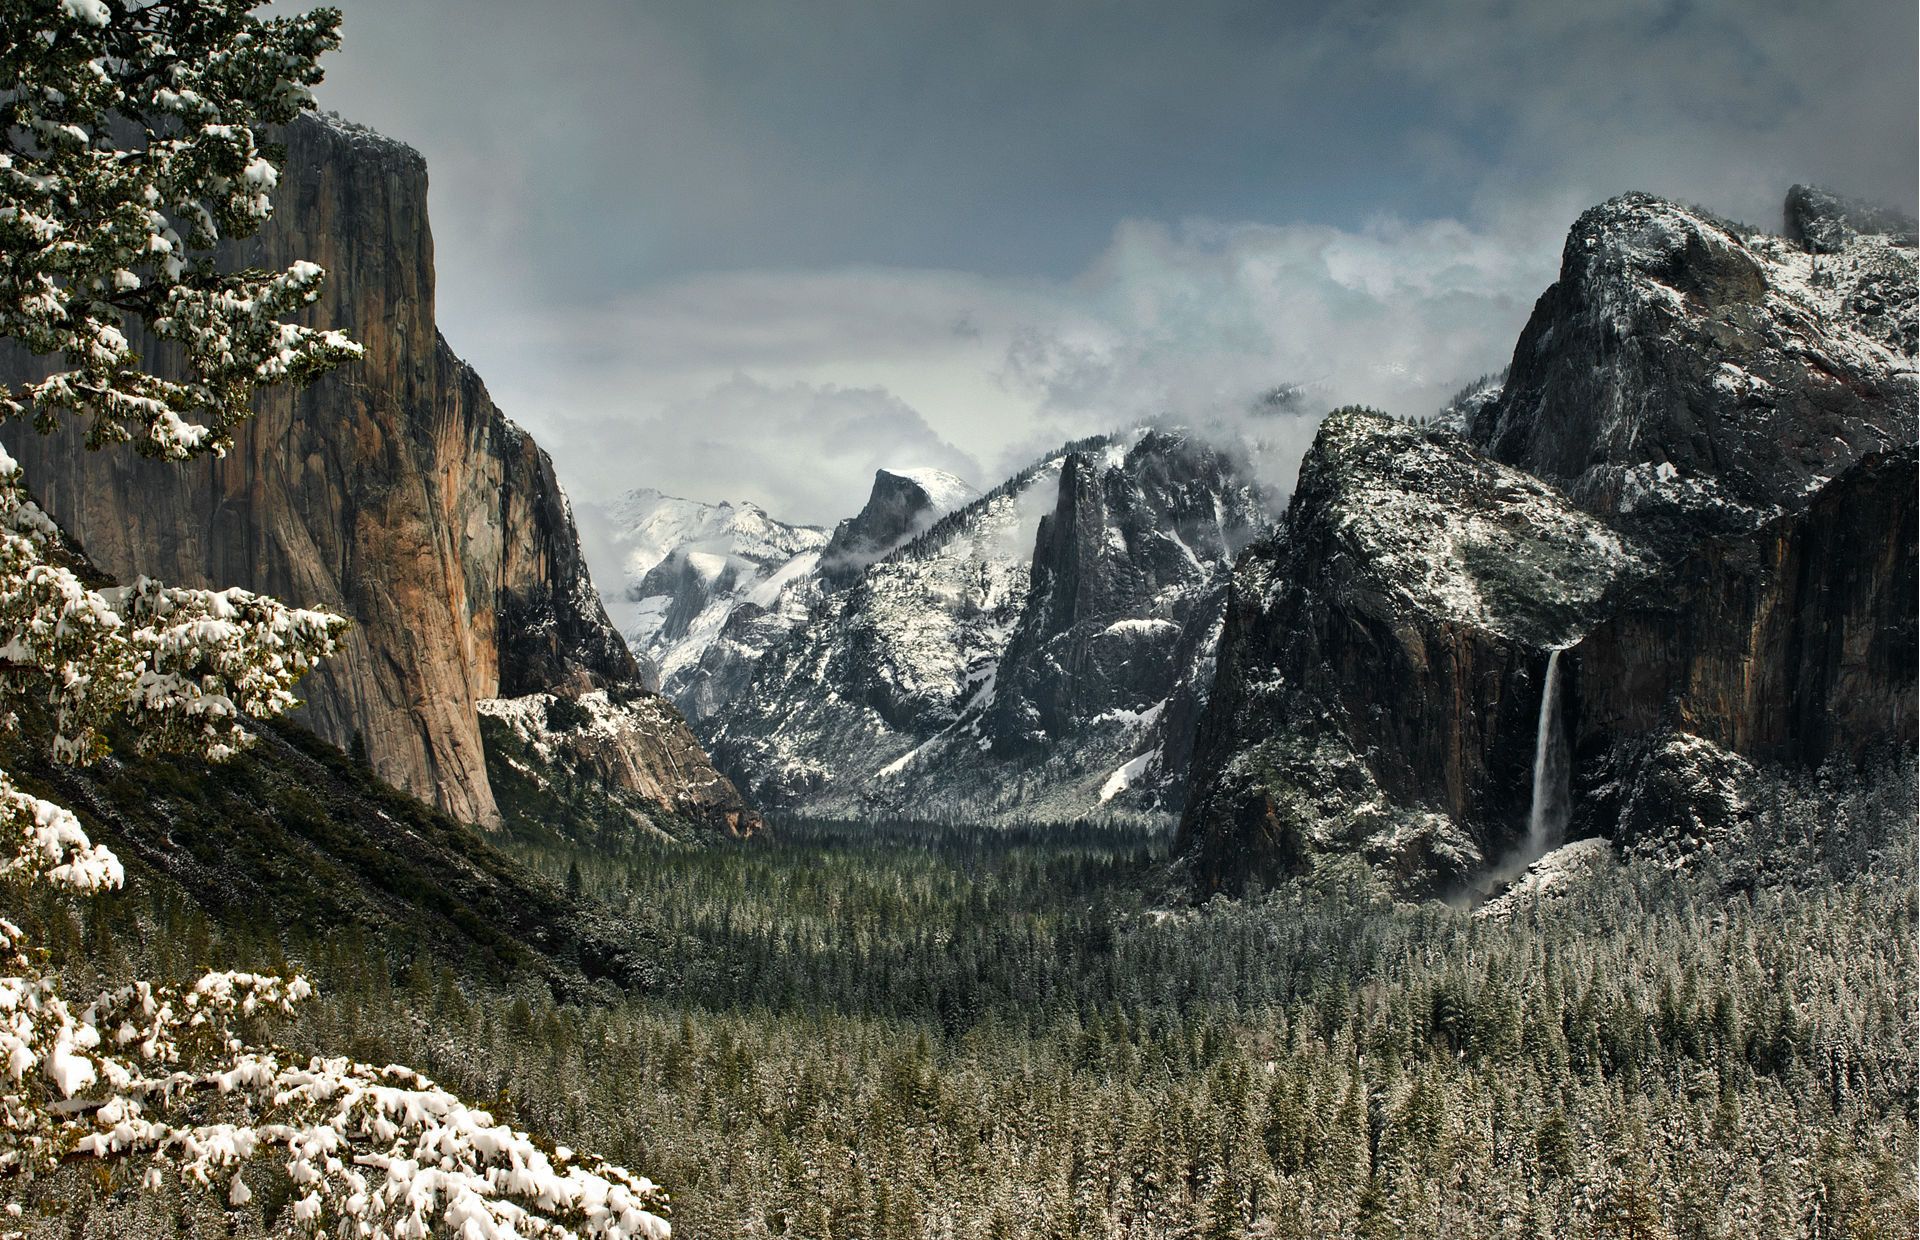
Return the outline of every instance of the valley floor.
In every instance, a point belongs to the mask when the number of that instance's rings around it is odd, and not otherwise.
[[[995,831],[829,823],[778,823],[772,838],[724,848],[637,847],[619,859],[525,832],[510,847],[582,901],[642,930],[659,951],[644,992],[584,994],[557,1004],[543,982],[486,980],[420,955],[405,961],[357,934],[297,945],[323,994],[290,1036],[374,1062],[405,1061],[551,1139],[605,1153],[671,1188],[676,1236],[924,1237],[1909,1236],[1915,1231],[1916,993],[1913,786],[1906,776],[1872,789],[1810,784],[1769,812],[1766,844],[1779,864],[1730,890],[1724,872],[1634,860],[1498,919],[1437,903],[1397,904],[1365,869],[1337,865],[1250,901],[1160,907],[1164,841],[1148,834],[1080,828]],[[74,910],[28,909],[77,970],[157,951],[239,965],[280,948],[215,923],[155,888]]]

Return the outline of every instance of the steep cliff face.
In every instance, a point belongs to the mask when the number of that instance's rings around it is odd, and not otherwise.
[[[940,521],[816,603],[813,617],[766,653],[733,710],[715,720],[715,757],[769,802],[822,813],[933,813],[975,819],[1011,814],[1065,817],[1097,812],[1164,816],[1178,800],[1190,725],[1208,681],[1229,559],[1264,523],[1258,496],[1222,456],[1181,434],[1138,432],[1069,446]]]
[[[1704,534],[1748,527],[1795,508],[1861,456],[1911,441],[1915,427],[1914,250],[1885,235],[1836,234],[1836,252],[1815,254],[1779,236],[1743,235],[1697,211],[1633,193],[1583,213],[1569,234],[1559,279],[1541,298],[1516,348],[1503,394],[1470,417],[1467,436],[1497,458],[1553,482],[1590,511],[1623,514],[1680,546]]]
[[[1155,431],[1143,436],[1122,455],[1071,454],[1064,460],[1054,510],[1042,518],[1035,539],[1028,599],[996,676],[994,698],[981,724],[1000,752],[1039,754],[1072,734],[1086,721],[1120,713],[1173,710],[1192,718],[1186,702],[1203,694],[1216,626],[1224,604],[1224,575],[1218,571],[1265,524],[1256,502],[1225,456],[1187,436]]]
[[[1752,533],[1709,540],[1570,650],[1569,719],[1575,758],[1576,828],[1601,835],[1644,832],[1647,797],[1643,785],[1674,759],[1673,737],[1685,737],[1748,763],[1814,766],[1834,758],[1851,766],[1890,750],[1911,752],[1920,740],[1920,632],[1916,632],[1916,527],[1920,525],[1920,467],[1912,446],[1864,459],[1817,495],[1805,510],[1777,518]],[[1676,786],[1653,800],[1678,817],[1738,813],[1732,789],[1711,779],[1693,788]]]
[[[1746,813],[1762,770],[1862,759],[1915,746],[1914,253],[1908,240],[1835,227],[1819,255],[1783,239],[1747,236],[1687,208],[1633,194],[1583,214],[1570,235],[1560,280],[1538,303],[1499,397],[1464,407],[1465,439],[1340,414],[1330,419],[1306,464],[1281,538],[1248,552],[1237,569],[1215,687],[1197,739],[1192,792],[1177,847],[1202,891],[1299,870],[1328,848],[1364,852],[1419,889],[1483,885],[1512,866],[1532,797],[1538,738],[1570,739],[1573,832],[1626,840],[1661,833],[1697,849]],[[1560,649],[1558,706],[1542,720],[1543,672]]]
[[[1534,478],[1484,457],[1451,432],[1419,430],[1371,412],[1348,410],[1329,415],[1306,459],[1282,531],[1240,557],[1212,693],[1196,744],[1189,797],[1175,846],[1203,890],[1235,889],[1309,867],[1317,851],[1360,851],[1428,892],[1464,884],[1516,850],[1526,832],[1535,741],[1548,649],[1571,640],[1652,564],[1645,551]]]
[[[288,157],[275,217],[255,238],[228,246],[227,261],[274,268],[305,257],[328,269],[327,295],[311,313],[315,322],[343,328],[366,348],[366,356],[301,391],[263,392],[227,457],[182,467],[148,462],[120,449],[87,454],[73,429],[45,438],[15,431],[8,443],[44,504],[106,570],[126,579],[141,573],[194,585],[237,585],[340,612],[355,621],[342,652],[302,681],[304,722],[339,745],[360,737],[380,777],[470,823],[497,822],[475,710],[478,701],[545,690],[573,692],[639,683],[641,670],[609,624],[588,580],[571,516],[548,457],[493,405],[477,375],[455,357],[433,325],[434,280],[424,161],[410,148],[343,122],[306,117],[286,130]]]

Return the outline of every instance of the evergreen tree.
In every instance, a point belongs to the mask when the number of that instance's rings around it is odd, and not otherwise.
[[[67,416],[86,420],[90,447],[129,441],[145,455],[177,461],[224,451],[258,387],[306,380],[361,351],[338,333],[284,321],[319,296],[323,271],[304,261],[279,272],[221,271],[214,243],[251,232],[268,216],[281,153],[264,142],[264,130],[311,108],[319,54],[338,46],[336,10],[258,20],[255,0],[0,0],[0,335],[59,363],[46,378],[0,391],[0,415],[50,432]],[[311,991],[304,977],[221,969],[183,986],[141,978],[71,1004],[19,925],[0,920],[0,1009],[0,1167],[12,1213],[74,1206],[61,1165],[94,1157],[149,1190],[171,1178],[212,1189],[236,1209],[284,1189],[293,1226],[378,1237],[422,1234],[428,1225],[475,1236],[548,1223],[608,1240],[667,1234],[654,1185],[611,1164],[539,1145],[409,1069],[330,1058],[300,1059],[255,1037],[261,1019],[288,1015]],[[175,589],[147,580],[99,589],[0,451],[0,703],[46,709],[54,759],[83,765],[106,751],[101,728],[123,721],[143,751],[182,751],[217,762],[252,742],[242,720],[284,713],[299,675],[333,650],[345,621],[236,590]],[[66,808],[22,790],[0,771],[0,877],[17,886],[99,894],[123,884],[122,864]],[[182,378],[163,378],[132,346],[141,332],[178,356]],[[197,912],[187,928],[187,961],[198,969],[214,964],[206,919]],[[390,1001],[384,968],[374,971],[373,1001]],[[65,933],[42,938],[49,956],[66,953]],[[71,927],[67,913],[53,910],[42,926]],[[8,709],[2,727],[19,730],[20,712]]]

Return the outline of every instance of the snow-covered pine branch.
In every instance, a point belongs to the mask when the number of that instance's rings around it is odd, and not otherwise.
[[[0,0],[0,334],[66,368],[0,395],[0,415],[50,431],[67,415],[90,419],[90,445],[131,441],[142,454],[176,460],[224,450],[258,387],[306,380],[361,351],[340,333],[281,321],[318,298],[324,272],[305,261],[278,272],[220,272],[210,251],[219,239],[250,234],[269,214],[281,156],[261,135],[311,107],[319,54],[338,45],[336,10],[257,20],[252,0]],[[303,978],[216,971],[183,988],[140,979],[75,1006],[38,966],[18,927],[0,920],[0,1186],[17,1189],[73,1160],[129,1165],[145,1189],[161,1188],[172,1174],[243,1207],[253,1198],[246,1179],[277,1159],[297,1189],[290,1213],[297,1229],[354,1237],[665,1239],[664,1195],[648,1181],[598,1160],[543,1147],[404,1067],[295,1056],[259,1039],[258,1022],[288,1013],[310,992]],[[99,730],[113,718],[129,723],[139,745],[226,759],[251,740],[242,718],[276,716],[295,704],[291,688],[315,660],[331,653],[346,621],[239,590],[183,589],[146,580],[100,589],[83,581],[52,520],[28,497],[15,462],[0,451],[0,728],[18,728],[17,701],[38,698],[52,711],[54,757],[84,763],[105,749]],[[123,868],[68,809],[21,790],[0,770],[0,880],[87,892],[120,886]],[[135,325],[178,352],[185,378],[163,379],[130,345]],[[6,1216],[22,1217],[18,1193],[0,1188]]]
[[[75,1009],[23,951],[19,927],[0,920],[0,950],[17,973],[0,979],[0,1177],[28,1180],[75,1160],[140,1160],[143,1189],[163,1188],[169,1175],[221,1193],[236,1208],[252,1201],[247,1169],[261,1175],[268,1157],[280,1160],[296,1190],[290,1213],[300,1232],[398,1240],[445,1234],[469,1240],[514,1240],[525,1237],[668,1240],[670,1228],[659,1212],[666,1198],[649,1180],[562,1147],[546,1148],[407,1068],[316,1056],[305,1059],[244,1037],[246,1025],[291,1011],[311,992],[303,978],[228,971],[208,973],[186,989],[135,981]],[[0,774],[0,813],[9,841],[21,835],[35,865],[20,871],[84,891],[120,883],[119,864],[62,807],[19,793]]]
[[[263,126],[283,125],[312,105],[320,54],[338,46],[338,11],[326,9],[261,22],[241,3],[140,3],[135,0],[0,0],[0,331],[39,355],[60,355],[67,368],[11,392],[0,386],[0,417],[29,418],[44,432],[68,415],[89,418],[91,444],[131,441],[145,455],[174,459],[224,451],[256,388],[286,381],[303,382],[362,351],[341,333],[281,321],[319,297],[324,272],[300,261],[281,272],[219,272],[210,249],[220,238],[249,236],[269,215],[282,152],[262,142]],[[186,378],[164,379],[131,348],[131,323],[179,349]]]
[[[122,716],[132,724],[142,750],[185,751],[217,760],[231,755],[250,741],[241,716],[272,717],[296,704],[291,686],[317,659],[332,653],[347,621],[324,611],[297,609],[237,588],[220,591],[163,586],[144,577],[127,587],[92,590],[58,559],[58,531],[23,489],[17,464],[0,448],[0,700],[41,697],[54,713],[56,758],[86,762],[103,747],[97,728],[109,719]]]

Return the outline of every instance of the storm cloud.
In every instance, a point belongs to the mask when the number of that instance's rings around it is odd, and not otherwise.
[[[509,409],[549,445],[570,488],[586,499],[645,484],[702,498],[749,497],[821,521],[857,505],[871,472],[848,436],[986,481],[1023,454],[1062,437],[1146,417],[1224,418],[1273,384],[1304,383],[1316,404],[1358,399],[1402,412],[1428,412],[1465,378],[1502,365],[1533,298],[1553,279],[1559,239],[1579,209],[1628,189],[1648,189],[1769,227],[1792,180],[1820,181],[1912,209],[1916,176],[1916,13],[1911,3],[1694,0],[1302,4],[1069,0],[582,1],[535,6],[497,0],[351,0],[321,103],[415,144],[430,160],[443,329]]]

